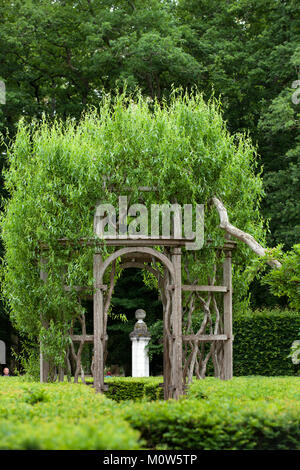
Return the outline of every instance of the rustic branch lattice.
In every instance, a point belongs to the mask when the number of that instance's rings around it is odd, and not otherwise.
[[[82,327],[82,335],[74,335],[71,328],[70,335],[72,341],[67,358],[67,368],[70,372],[72,360],[75,368],[74,378],[76,383],[80,372],[84,382],[84,376],[81,365],[81,354],[85,342],[94,342],[94,354],[92,369],[96,391],[102,393],[107,389],[104,380],[104,369],[107,352],[107,318],[115,281],[116,259],[121,259],[120,268],[125,269],[131,267],[145,269],[155,275],[158,281],[163,306],[164,384],[164,399],[179,398],[193,378],[201,379],[205,377],[209,359],[212,359],[215,377],[226,380],[232,379],[232,295],[231,272],[231,253],[235,246],[235,242],[228,240],[219,252],[226,254],[222,264],[222,285],[215,284],[220,279],[219,266],[215,264],[208,285],[197,285],[196,281],[190,281],[186,265],[187,279],[192,283],[182,285],[182,268],[181,264],[182,248],[185,243],[185,239],[111,239],[108,244],[116,249],[107,259],[103,260],[100,251],[94,254],[93,269],[95,282],[93,295],[94,323],[94,335],[87,335],[84,316],[77,317]],[[41,381],[47,380],[49,365],[41,357]],[[103,284],[104,272],[112,264],[109,285]],[[88,295],[88,287],[76,287],[79,296]],[[46,281],[48,277],[43,270],[40,277]],[[89,240],[81,240],[82,245],[89,244]],[[74,343],[80,343],[76,353]],[[157,263],[162,264],[163,270],[158,269]],[[164,251],[157,251],[156,246],[160,246]],[[59,243],[66,244],[67,240],[63,239]],[[65,290],[70,289],[65,285]]]

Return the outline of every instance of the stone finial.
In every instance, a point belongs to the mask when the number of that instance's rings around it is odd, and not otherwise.
[[[135,314],[135,318],[138,320],[144,320],[145,316],[146,318],[146,313],[143,309],[140,309],[136,310]]]
[[[146,313],[143,309],[139,309],[135,311],[135,316],[137,320],[135,324],[134,329],[130,334],[130,338],[142,338],[140,337],[150,338],[151,336],[149,332],[148,331],[146,323],[144,321],[145,316],[146,318]]]

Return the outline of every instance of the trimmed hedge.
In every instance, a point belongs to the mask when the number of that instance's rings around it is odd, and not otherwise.
[[[233,343],[233,372],[235,376],[262,375],[270,376],[291,375],[296,375],[299,371],[299,366],[295,366],[288,356],[292,342],[297,338],[300,327],[300,313],[288,310],[284,311],[276,310],[262,310],[248,313],[234,318],[233,323],[234,342]]]
[[[136,406],[131,410],[127,409],[127,418],[132,426],[140,431],[142,436],[147,441],[147,447],[161,450],[165,449],[184,450],[300,450],[300,405],[296,409],[292,406],[282,411],[280,404],[264,403],[249,403],[244,409],[239,409],[232,404],[227,406],[220,406],[210,403],[204,404],[196,400],[187,401],[182,400],[177,403],[173,402],[166,403],[156,402]]]
[[[135,401],[148,400],[162,400],[164,397],[164,393],[163,388],[158,385],[164,381],[162,377],[139,378],[123,377],[116,377],[112,378],[104,379],[108,386],[108,391],[105,392],[105,396],[117,402],[131,400]]]
[[[139,432],[134,430],[123,418],[117,404],[102,395],[96,395],[93,389],[84,385],[64,383],[52,384],[26,383],[15,377],[0,377],[0,449],[51,450],[116,450],[139,449],[141,445],[139,438]]]
[[[48,384],[30,383],[12,377],[0,379],[0,449],[86,449],[125,450],[129,449],[220,450],[252,449],[279,450],[300,450],[300,377],[237,377],[229,381],[221,381],[211,377],[204,380],[194,382],[189,388],[187,396],[179,400],[143,402],[125,401],[121,404],[95,392],[88,386],[76,384]],[[151,395],[162,378],[148,379],[133,379],[150,386]],[[130,380],[119,378],[119,382],[124,381],[129,389]]]
[[[145,384],[144,391],[144,398],[149,401],[162,400],[164,399],[164,391],[163,387],[159,386],[159,383],[164,383],[163,382],[163,378],[161,377],[158,384],[157,382],[147,383]]]
[[[136,403],[125,409],[125,417],[134,428],[140,431],[142,437],[146,442],[147,448],[157,449],[194,450],[287,450],[300,449],[300,378],[246,378],[235,378],[231,381],[221,381],[217,379],[211,378],[195,382],[190,388],[187,398],[183,398],[178,401],[143,403]]]

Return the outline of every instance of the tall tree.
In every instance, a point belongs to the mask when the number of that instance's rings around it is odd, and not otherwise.
[[[46,0],[19,0],[12,2],[1,0],[0,9],[3,21],[0,27],[1,78],[5,80],[7,87],[7,104],[2,115],[2,129],[7,125],[12,132],[19,116],[40,117],[43,112],[50,116],[72,116],[78,118],[87,105],[98,104],[103,92],[124,86],[125,81],[131,90],[138,85],[147,96],[162,98],[164,94],[169,94],[172,84],[192,86],[196,80],[199,72],[199,66],[196,60],[183,49],[182,28],[172,12],[172,2],[162,2],[158,0],[149,0],[146,9],[143,0],[122,1],[116,0],[91,1],[87,0],[77,1],[71,0],[50,2]]]
[[[188,26],[185,32],[185,48],[199,61],[202,71],[199,77],[199,86],[209,96],[213,87],[216,94],[221,95],[226,119],[229,127],[232,131],[248,130],[253,140],[258,146],[258,151],[263,166],[266,196],[263,202],[263,213],[270,221],[269,244],[284,243],[285,248],[289,248],[299,240],[299,123],[298,116],[300,105],[293,105],[291,98],[295,90],[291,89],[292,83],[299,78],[300,64],[299,44],[300,36],[300,4],[294,0],[285,1],[271,0],[220,0],[179,0],[177,10],[181,23]]]

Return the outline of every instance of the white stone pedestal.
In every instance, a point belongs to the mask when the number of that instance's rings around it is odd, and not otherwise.
[[[132,342],[132,377],[149,377],[149,358],[147,348],[147,346],[150,340],[151,336],[147,330],[147,326],[143,320],[145,318],[146,314],[144,310],[139,309],[134,313],[138,321],[136,323],[133,332],[129,335]]]
[[[140,337],[142,338],[132,338],[132,377],[149,377],[149,358],[148,353],[146,348],[149,342],[150,338]]]

